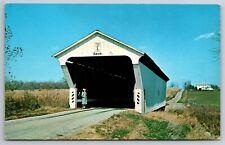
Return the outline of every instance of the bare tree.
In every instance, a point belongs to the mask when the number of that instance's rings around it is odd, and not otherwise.
[[[221,39],[220,34],[219,32],[215,32],[212,38],[211,39],[215,41],[216,41],[218,46],[215,47],[211,49],[212,52],[214,56],[215,60],[221,61],[220,60],[220,52],[221,54],[220,45],[221,40],[220,42]]]
[[[5,66],[7,67],[7,71],[5,71],[5,76],[6,80],[11,81],[12,81],[12,85],[13,83],[14,78],[15,80],[15,74],[14,76],[11,70],[11,64],[12,62],[16,62],[18,58],[23,56],[23,51],[22,47],[15,46],[11,46],[9,42],[10,42],[10,41],[13,36],[13,34],[11,28],[9,26],[5,26],[5,51],[4,49],[5,57]],[[5,18],[7,18],[7,16],[5,13]]]

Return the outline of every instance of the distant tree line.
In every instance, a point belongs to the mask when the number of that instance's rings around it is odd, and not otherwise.
[[[191,84],[191,81],[188,81],[184,82],[184,89],[187,90],[197,90],[197,87]],[[218,85],[210,84],[208,84],[212,86],[211,87],[215,90],[220,90],[220,87]]]
[[[220,87],[216,85],[211,84],[211,87],[215,90],[220,90]]]
[[[184,89],[187,90],[197,90],[197,87],[191,84],[191,81],[188,81],[184,82]]]
[[[171,82],[169,85],[170,88],[179,88],[179,87],[178,83],[174,82]]]
[[[52,81],[42,82],[31,81],[27,82],[12,80],[6,80],[5,83],[5,90],[27,90],[44,89],[68,89],[68,86],[66,80],[63,79],[63,80],[56,82]]]

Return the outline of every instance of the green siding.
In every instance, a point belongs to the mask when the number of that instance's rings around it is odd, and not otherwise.
[[[165,101],[166,91],[166,82],[145,66],[144,64],[140,63],[140,69],[142,80],[144,92],[146,105],[145,112],[148,112],[159,108],[163,106],[159,106],[159,103],[163,103]]]

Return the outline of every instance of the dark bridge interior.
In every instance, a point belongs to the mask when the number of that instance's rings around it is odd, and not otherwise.
[[[134,108],[133,91],[135,83],[135,79],[134,74],[132,62],[130,58],[126,56],[95,56],[91,57],[72,57],[68,59],[66,63],[73,82],[80,92],[82,88],[87,88],[88,107],[107,107],[130,108]],[[78,103],[78,106],[82,104]]]

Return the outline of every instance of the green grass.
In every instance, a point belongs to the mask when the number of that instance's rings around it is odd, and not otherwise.
[[[144,135],[147,137],[145,138],[150,139],[166,140],[177,139],[184,139],[186,137],[187,133],[191,131],[191,129],[190,125],[186,124],[181,125],[177,125],[170,123],[166,121],[152,120],[146,120],[145,123],[149,130],[149,133]]]
[[[127,117],[131,119],[135,122],[142,120],[142,118],[140,116],[132,114],[127,114]]]
[[[158,120],[147,118],[140,114],[136,113],[127,113],[125,112],[110,118],[103,123],[95,126],[95,132],[103,136],[107,139],[112,139],[123,140],[129,138],[131,134],[132,134],[134,130],[137,136],[136,137],[131,139],[137,139],[156,140],[172,140],[179,139],[177,140],[185,139],[186,135],[191,131],[191,126],[188,124],[175,124],[175,123],[164,120]],[[127,119],[127,123],[123,122]],[[139,126],[141,125],[142,127]]]
[[[148,132],[144,134],[145,138],[148,139],[166,140],[181,139],[185,139],[186,135],[191,131],[191,126],[187,124],[174,124],[170,122],[163,120],[159,120],[147,119],[139,115],[129,114],[127,114],[127,117],[131,119],[133,119],[134,122],[137,123],[141,121],[143,121],[148,129]]]
[[[120,128],[116,129],[112,132],[112,138],[115,139],[115,138],[120,139],[126,136],[130,131],[126,129]]]
[[[180,101],[179,102],[181,103],[190,104],[189,108],[188,106],[188,111],[189,111],[191,116],[194,117],[196,117],[199,122],[203,125],[205,129],[213,135],[218,136],[220,136],[220,91],[184,91],[184,92]]]
[[[179,103],[183,103],[187,104],[187,103],[195,105],[208,105],[213,106],[220,107],[220,91],[185,91],[183,94],[183,95],[180,101],[179,102]]]

